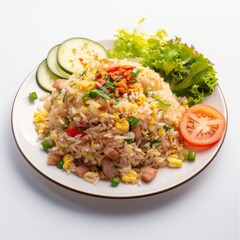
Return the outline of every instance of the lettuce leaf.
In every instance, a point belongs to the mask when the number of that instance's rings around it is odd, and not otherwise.
[[[124,29],[120,29],[115,36],[114,47],[108,51],[110,57],[119,59],[128,58],[137,58],[139,62],[159,73],[161,77],[163,77],[165,81],[169,83],[172,91],[178,96],[186,96],[188,99],[188,104],[191,105],[201,102],[205,96],[212,93],[218,81],[215,70],[212,63],[202,54],[197,52],[193,46],[189,46],[181,41],[180,37],[176,37],[173,39],[167,39],[167,34],[165,30],[158,30],[155,34],[151,35],[143,32],[138,32],[136,28],[131,32]]]

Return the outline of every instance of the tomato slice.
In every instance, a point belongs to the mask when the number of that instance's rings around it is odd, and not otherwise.
[[[189,144],[194,146],[203,147],[207,147],[212,145],[219,141],[225,131],[226,125],[225,119],[223,115],[220,111],[209,105],[205,104],[196,104],[188,109],[183,115],[180,124],[180,131],[185,141]]]

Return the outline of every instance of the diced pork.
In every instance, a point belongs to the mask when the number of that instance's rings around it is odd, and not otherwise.
[[[61,159],[61,155],[54,153],[49,153],[48,157],[48,161],[47,164],[50,165],[56,165],[59,160]]]
[[[67,81],[62,79],[58,79],[56,80],[55,80],[52,86],[59,91],[60,90],[65,86],[66,82]]]
[[[142,134],[140,125],[137,125],[133,127],[132,126],[131,130],[135,135],[135,140],[137,141],[142,139]]]
[[[150,166],[143,168],[142,171],[142,180],[147,183],[151,182],[156,176],[158,171],[158,170]]]
[[[104,174],[106,177],[111,179],[112,178],[116,176],[117,175],[117,171],[111,164],[111,163],[110,159],[105,158],[105,159],[102,160],[102,170]]]
[[[109,158],[115,161],[119,160],[120,155],[118,151],[111,147],[106,147],[104,150],[104,154]]]
[[[80,165],[82,166],[78,166],[75,170],[75,173],[80,177],[82,178],[86,172],[90,171],[89,170],[86,166]]]

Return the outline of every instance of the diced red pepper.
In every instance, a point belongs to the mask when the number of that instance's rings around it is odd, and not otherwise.
[[[108,68],[106,71],[109,73],[117,71],[120,69],[120,66],[116,66],[114,67]]]
[[[83,120],[79,120],[79,124],[82,124],[80,125],[84,124],[84,121]]]
[[[65,129],[64,131],[67,133],[69,133],[67,134],[73,137],[78,136],[76,135],[81,135],[82,138],[83,136],[87,135],[87,133],[80,131],[79,131],[76,129]]]

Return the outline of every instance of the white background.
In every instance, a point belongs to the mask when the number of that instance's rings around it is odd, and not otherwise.
[[[90,239],[114,239],[119,240],[132,239],[225,240],[239,240],[239,191],[240,129],[239,124],[240,114],[240,56],[240,20],[238,16],[240,11],[239,1],[235,0],[228,1],[192,0],[170,1],[144,0],[132,1],[89,0],[83,1],[60,1],[0,0],[0,76],[1,80],[0,121],[0,147],[1,151],[0,166],[0,239],[7,240]],[[11,117],[11,108],[15,94],[26,76],[45,58],[48,51],[51,47],[68,38],[75,36],[82,36],[96,40],[112,38],[118,28],[135,26],[136,22],[143,17],[147,18],[142,28],[152,33],[159,28],[165,28],[171,36],[176,35],[182,37],[183,41],[193,45],[211,59],[218,73],[219,81],[227,102],[229,115],[229,124],[225,141],[215,160],[199,175],[189,182],[169,192],[147,198],[131,200],[112,200],[93,198],[68,191],[48,181],[28,165],[18,150],[12,136],[10,121]]]

